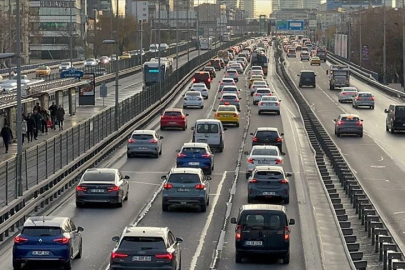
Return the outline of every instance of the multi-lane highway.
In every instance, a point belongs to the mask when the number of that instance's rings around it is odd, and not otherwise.
[[[328,132],[346,158],[367,193],[394,236],[403,250],[405,250],[405,225],[403,221],[405,217],[405,208],[403,202],[405,186],[403,179],[405,164],[405,152],[400,149],[405,149],[404,133],[391,134],[385,131],[385,123],[386,115],[383,111],[391,104],[404,104],[401,100],[391,97],[351,77],[351,86],[357,87],[358,91],[371,92],[375,97],[375,109],[371,110],[367,108],[354,108],[349,104],[340,104],[337,99],[338,90],[329,90],[329,82],[326,73],[328,62],[319,66],[310,66],[308,62],[300,62],[299,58],[295,59],[290,58],[288,69],[292,78],[297,81],[297,74],[303,69],[310,69],[316,72],[317,88],[302,88],[301,92],[312,106],[318,116]],[[339,138],[334,135],[334,121],[340,113],[349,113],[358,114],[363,121],[365,134],[364,138],[352,137],[343,137]]]

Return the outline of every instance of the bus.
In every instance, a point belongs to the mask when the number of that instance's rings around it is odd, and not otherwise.
[[[154,61],[150,62],[145,62],[143,66],[143,77],[145,86],[151,86],[159,82],[163,82],[170,74],[171,73],[171,69],[168,64],[167,62],[163,61],[160,63],[160,71],[161,75],[159,80],[159,63]]]

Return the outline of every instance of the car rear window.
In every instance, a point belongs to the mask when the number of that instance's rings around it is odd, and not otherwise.
[[[115,173],[109,172],[87,172],[83,175],[82,180],[83,181],[88,181],[113,182],[115,181]]]
[[[206,149],[205,148],[189,147],[183,147],[181,152],[184,153],[197,154],[201,154],[206,153]]]
[[[201,183],[200,178],[198,174],[184,173],[176,173],[170,175],[168,180],[167,181],[167,182],[174,183],[184,183],[182,184],[191,183]]]
[[[360,93],[359,96],[362,97],[370,97],[373,95],[369,93]]]
[[[210,75],[209,74],[208,72],[204,72],[202,73],[198,73],[194,74],[194,78],[201,80],[208,80]]]
[[[236,92],[237,90],[237,88],[233,87],[225,87],[224,86],[223,91],[231,91]]]
[[[227,73],[232,74],[234,74],[238,72],[235,70],[228,70]]]
[[[200,92],[198,91],[189,91],[191,92],[187,92],[186,95],[187,96],[200,96]]]
[[[198,124],[197,127],[197,133],[218,133],[219,129],[218,124]]]
[[[123,238],[121,242],[119,247],[120,249],[137,250],[152,250],[150,249],[157,250],[164,250],[167,248],[163,239],[159,237],[136,237],[128,236]]]
[[[260,93],[269,93],[272,91],[265,89],[259,89],[255,92]]]
[[[228,111],[226,112],[230,111],[228,112],[234,112],[235,110],[235,108],[233,107],[228,107],[222,106],[218,108],[218,111]]]
[[[242,224],[243,230],[253,230],[264,229],[265,225],[265,215],[263,214],[247,214],[242,221]]]
[[[396,106],[395,109],[395,115],[398,116],[405,116],[405,106]]]
[[[234,83],[234,80],[232,79],[223,79],[222,82],[225,83]]]
[[[225,95],[221,97],[223,98],[221,99],[233,100],[237,98],[236,96]]]
[[[278,97],[274,96],[266,96],[262,97],[261,101],[278,101]]]
[[[261,138],[277,138],[278,136],[277,132],[275,131],[258,131],[256,135],[256,137]]]
[[[311,72],[302,72],[301,75],[302,78],[313,78],[315,74]]]
[[[132,134],[132,139],[139,140],[150,140],[154,138],[152,134]]]
[[[279,154],[277,150],[273,149],[255,149],[252,151],[252,155],[267,155],[278,156],[278,154]]]
[[[59,227],[24,227],[22,231],[22,234],[27,236],[36,237],[56,236],[61,234],[61,228]]]
[[[340,119],[343,121],[356,122],[360,120],[358,117],[348,116],[347,117],[345,116]]]
[[[167,111],[163,114],[166,116],[180,116],[182,115],[181,112],[177,111]]]
[[[264,81],[254,81],[253,83],[255,86],[260,85],[260,86],[265,85],[266,85],[266,82]]]
[[[255,174],[255,178],[266,179],[283,179],[284,177],[283,173],[279,171],[269,171],[263,170],[265,171],[256,171]]]

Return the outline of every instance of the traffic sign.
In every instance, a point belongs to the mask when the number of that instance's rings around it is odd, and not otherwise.
[[[304,30],[304,21],[288,21],[287,26],[288,24],[288,30]]]
[[[278,21],[276,22],[277,28],[277,30],[287,30],[287,21]]]
[[[79,78],[83,77],[84,73],[83,71],[77,70],[73,68],[71,68],[69,69],[64,71],[60,73],[60,77],[63,78]]]
[[[102,82],[101,86],[100,87],[100,97],[104,97],[103,98],[107,97],[107,87],[105,82]]]

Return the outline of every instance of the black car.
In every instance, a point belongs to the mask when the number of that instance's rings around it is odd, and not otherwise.
[[[396,131],[405,130],[405,105],[391,104],[390,104],[388,109],[383,110],[387,113],[386,122],[386,131],[390,131],[392,134]]]
[[[194,74],[192,79],[192,83],[205,83],[208,89],[212,88],[211,87],[211,76],[209,72],[207,71],[199,71]]]
[[[214,67],[208,66],[206,67],[204,67],[202,71],[206,71],[210,73],[211,79],[212,80],[214,78],[216,78],[216,71]]]
[[[249,134],[253,136],[252,141],[252,146],[259,145],[273,145],[278,147],[281,153],[282,150],[282,146],[283,142],[282,136],[285,134],[284,133],[280,133],[277,128],[271,127],[260,127],[253,133]]]
[[[176,270],[181,269],[181,244],[184,240],[181,238],[176,238],[170,230],[166,227],[140,227],[130,226],[126,228],[121,236],[116,236],[112,238],[113,241],[118,242],[116,247],[112,251],[110,261],[110,270],[135,269],[157,269]]]
[[[287,220],[286,208],[284,206],[265,204],[253,204],[249,205],[243,205],[239,210],[238,218],[231,217],[231,224],[236,224],[235,233],[235,246],[236,250],[235,259],[235,263],[241,263],[243,258],[254,255],[269,256],[274,256],[283,260],[283,264],[289,264],[290,258],[290,230],[289,225],[295,225],[295,220],[293,219]]]
[[[310,70],[301,70],[300,74],[296,75],[299,77],[299,87],[307,86],[311,86],[313,88],[317,87],[316,86],[316,78],[315,80],[316,75],[314,71]]]

